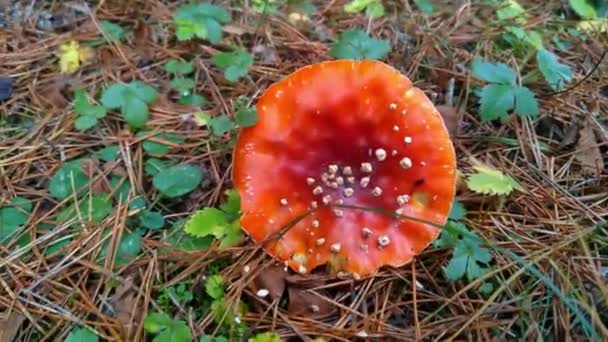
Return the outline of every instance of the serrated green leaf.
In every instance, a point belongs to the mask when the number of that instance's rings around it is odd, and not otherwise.
[[[74,161],[67,162],[57,170],[55,174],[51,177],[49,185],[49,193],[55,198],[59,200],[63,200],[72,195],[74,191],[78,191],[85,185],[88,183],[88,178],[84,172],[82,166],[82,160],[72,160]],[[80,196],[87,191],[83,189],[77,194]],[[73,183],[74,188],[71,187]]]
[[[222,29],[221,24],[224,24],[232,20],[230,13],[220,6],[209,4],[188,4],[179,6],[174,15],[174,23],[176,27],[176,35],[179,41],[188,40],[196,37],[209,40],[211,43],[216,44],[221,40],[222,34]]]
[[[385,57],[390,50],[390,43],[386,40],[380,40],[369,37],[367,33],[358,29],[352,29],[344,32],[339,36],[336,42],[329,51],[329,54],[335,58],[342,59],[353,59],[357,60],[366,59],[381,59]]]
[[[502,2],[499,6],[500,7],[496,13],[499,20],[509,21],[513,20],[519,24],[524,24],[526,21],[525,15],[526,13],[525,9],[515,0],[507,0]]]
[[[533,118],[537,117],[539,114],[539,110],[538,103],[533,93],[526,87],[515,87],[513,90],[515,98],[515,113],[521,116],[525,116]]]
[[[159,192],[165,196],[172,198],[181,196],[191,192],[199,185],[202,180],[203,175],[201,169],[191,165],[183,164],[181,165],[176,165],[159,171],[153,178],[153,185]]]
[[[461,202],[455,199],[452,205],[451,210],[449,214],[449,219],[454,220],[459,220],[463,219],[466,215],[466,210]]]
[[[99,22],[100,26],[104,33],[108,36],[108,40],[112,42],[116,42],[122,40],[124,37],[124,29],[119,25],[106,20],[103,20]]]
[[[508,115],[508,111],[514,107],[515,98],[513,86],[500,84],[489,84],[484,86],[481,92],[480,105],[480,116],[483,121],[489,121],[505,117]]]
[[[244,236],[241,228],[239,220],[236,220],[227,226],[223,236],[222,235],[221,240],[219,248],[226,248],[231,247],[235,245],[241,241]]]
[[[248,339],[248,342],[280,342],[281,340],[279,335],[271,332],[265,332],[263,333],[259,333],[252,337]]]
[[[234,123],[230,119],[230,118],[224,115],[220,115],[209,119],[208,124],[215,135],[219,136],[223,135],[234,128]]]
[[[463,234],[467,232],[466,226],[461,223],[453,221],[448,221],[442,230],[439,238],[434,241],[433,244],[434,247],[439,248],[453,247],[459,240]]]
[[[202,24],[191,21],[191,19],[175,19],[174,23],[176,30],[176,36],[179,41],[184,41],[192,39],[198,37],[202,39],[206,38],[207,34],[207,30]]]
[[[187,75],[193,72],[194,68],[192,62],[188,61],[184,61],[175,59],[170,59],[165,65],[164,67],[165,71],[169,72],[170,73],[182,75]]]
[[[100,159],[104,161],[112,161],[116,160],[119,154],[120,150],[118,145],[110,145],[108,146],[103,148],[95,152],[95,155]]]
[[[139,217],[139,221],[142,226],[146,228],[154,230],[161,229],[164,225],[164,219],[163,215],[159,212],[149,210],[145,210],[140,213]]]
[[[512,68],[507,65],[503,63],[492,63],[483,61],[479,58],[475,58],[472,63],[472,70],[473,76],[481,80],[488,82],[502,84],[515,85],[516,75]]]
[[[97,124],[98,119],[96,117],[92,116],[80,116],[75,120],[74,124],[75,128],[82,131],[89,129],[93,127]]]
[[[540,49],[537,53],[536,57],[538,66],[545,79],[551,88],[555,91],[559,91],[563,90],[566,83],[570,82],[573,76],[571,68],[567,65],[559,62],[556,55],[545,49]]]
[[[241,127],[245,128],[246,127],[250,127],[256,124],[259,119],[259,117],[257,113],[257,109],[254,107],[242,107],[236,112],[235,119],[235,123]]]
[[[384,8],[380,0],[353,0],[349,3],[344,5],[344,11],[348,13],[357,13],[365,10],[368,17],[374,18],[382,16],[384,13]]]
[[[487,166],[479,165],[474,167],[476,169],[477,173],[470,175],[467,180],[467,185],[471,191],[483,194],[502,195],[510,194],[513,190],[525,191],[516,180],[509,176],[504,174],[498,170],[489,167]]]
[[[223,297],[225,293],[223,283],[223,279],[221,275],[217,274],[218,275],[213,275],[208,278],[205,284],[205,288],[206,292],[211,298],[215,299],[219,299]]]
[[[228,216],[230,221],[234,220],[240,216],[240,195],[236,189],[230,189],[225,192],[227,199],[225,203],[220,206],[220,209],[225,212]]]
[[[99,337],[94,333],[90,330],[86,328],[74,328],[66,338],[63,342],[97,342],[99,341]]]
[[[184,231],[189,234],[196,237],[203,237],[211,235],[219,239],[223,237],[228,228],[228,221],[225,213],[215,208],[209,207],[211,208],[205,208],[194,213],[185,225]]]
[[[454,257],[450,260],[448,264],[443,270],[447,280],[451,281],[455,281],[462,278],[465,274],[467,269],[467,263],[469,258],[465,254],[460,256]]]
[[[166,329],[172,325],[173,321],[167,314],[158,312],[154,312],[148,314],[144,320],[144,329],[148,332],[154,334]]]
[[[215,54],[212,58],[213,63],[224,72],[224,75],[227,80],[231,82],[235,82],[242,77],[248,74],[249,69],[253,62],[253,56],[246,51],[242,50],[236,50],[231,52],[223,52]]]

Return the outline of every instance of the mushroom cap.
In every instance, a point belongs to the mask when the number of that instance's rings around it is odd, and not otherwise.
[[[307,273],[320,265],[329,264],[334,272],[368,275],[387,265],[398,267],[408,263],[437,237],[440,230],[433,225],[349,206],[381,209],[441,225],[446,222],[455,193],[456,173],[455,153],[447,130],[439,113],[426,95],[397,70],[379,61],[334,60],[306,66],[270,86],[256,103],[259,119],[257,125],[241,130],[234,152],[233,181],[241,196],[242,228],[254,241],[261,242],[268,253],[288,265],[296,272]],[[343,203],[344,207],[330,206]]]

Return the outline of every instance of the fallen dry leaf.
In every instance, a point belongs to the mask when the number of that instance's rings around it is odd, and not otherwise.
[[[585,175],[599,176],[604,169],[604,162],[602,154],[598,144],[596,136],[593,128],[593,124],[590,119],[586,119],[583,126],[579,132],[579,139],[576,148],[575,158],[579,161],[582,167],[582,173]]]
[[[144,63],[153,59],[154,55],[153,49],[151,45],[152,39],[152,31],[149,25],[141,21],[138,21],[134,34],[134,48],[136,52],[142,59]]]
[[[457,109],[452,106],[446,105],[439,105],[435,107],[440,112],[450,136],[456,135],[458,130],[460,120],[460,116],[458,113]]]
[[[136,332],[139,325],[143,318],[143,308],[137,308],[136,293],[133,289],[133,276],[128,276],[117,288],[115,294],[110,299],[110,304],[113,306],[116,319],[121,326],[123,336],[126,340],[130,340]]]
[[[4,315],[0,315],[0,342],[9,342],[16,341],[15,338],[17,335],[18,331],[22,324],[25,320],[25,316],[17,312],[12,311],[6,318]]]

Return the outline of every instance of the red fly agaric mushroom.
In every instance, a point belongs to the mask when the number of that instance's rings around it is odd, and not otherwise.
[[[456,170],[454,149],[441,116],[426,95],[395,69],[379,61],[338,60],[318,63],[302,68],[268,88],[257,103],[259,119],[257,125],[242,130],[235,147],[233,178],[241,197],[242,215],[241,226],[254,241],[262,242],[267,252],[299,273],[307,273],[319,265],[330,264],[334,272],[346,272],[355,276],[369,275],[385,265],[399,267],[409,262],[438,236],[440,230],[429,222],[439,225],[445,224],[455,193]],[[400,215],[391,216],[359,207],[383,209]]]

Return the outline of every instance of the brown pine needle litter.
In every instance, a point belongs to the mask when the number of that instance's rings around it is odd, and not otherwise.
[[[565,1],[519,1],[527,17],[522,29],[541,32],[543,41],[573,73],[564,93],[549,87],[535,65],[536,58],[530,47],[511,47],[502,39],[505,29],[496,23],[496,6],[475,1],[384,1],[384,15],[371,19],[364,12],[346,13],[343,6],[351,1],[310,1],[317,10],[306,17],[295,5],[279,5],[276,12],[261,14],[253,9],[257,1],[212,1],[232,14],[217,45],[203,39],[176,41],[173,15],[185,1],[106,1],[0,1],[0,221],[0,341],[62,341],[76,329],[87,327],[105,341],[151,341],[155,335],[144,328],[144,320],[152,313],[165,312],[174,322],[183,321],[195,341],[205,335],[224,336],[232,341],[246,340],[262,332],[273,332],[284,341],[384,341],[519,340],[608,341],[608,68],[606,31],[573,31],[580,19]],[[238,129],[218,136],[205,120],[223,115],[233,120],[242,106],[238,96],[245,96],[250,107],[268,86],[303,66],[331,59],[330,48],[341,33],[355,26],[375,38],[388,40],[392,49],[382,60],[405,74],[441,109],[455,147],[459,174],[457,199],[468,211],[460,220],[493,256],[486,273],[449,282],[445,269],[454,255],[450,246],[429,246],[409,264],[396,269],[387,267],[360,279],[333,275],[323,267],[302,276],[276,262],[257,244],[246,238],[227,247],[210,238],[206,247],[183,248],[183,224],[196,210],[223,205],[226,191],[232,188],[232,144]],[[492,122],[480,120],[479,91],[485,83],[470,75],[473,58],[508,64],[517,76],[516,86],[526,85],[537,96],[540,115],[532,118],[514,114]],[[88,130],[79,130],[74,106],[74,89],[85,88],[90,105],[100,105],[100,93],[113,83],[133,81],[153,85],[160,95],[149,104],[148,130],[142,134],[129,127],[118,109],[111,109]],[[152,157],[166,163],[191,165],[201,172],[202,182],[185,196],[161,197],[153,178]],[[506,195],[484,195],[468,190],[466,180],[479,161],[515,179],[522,189]],[[206,98],[206,105],[179,103],[164,63],[177,58],[193,61],[194,92]],[[229,83],[212,56],[239,48],[255,56],[246,76]],[[81,158],[85,183],[74,178],[61,199],[49,192],[51,179],[65,164]],[[91,56],[80,58],[74,73],[61,73],[58,52],[73,40],[93,51]],[[122,40],[107,42],[101,33],[102,21],[120,25],[125,31]],[[142,212],[150,209],[163,215],[162,229],[142,229]],[[131,237],[139,252],[125,261],[122,241]],[[114,199],[98,220],[96,203],[104,198]],[[96,151],[116,145],[115,158],[103,159]],[[16,196],[30,203],[13,211],[5,210]],[[214,296],[213,279],[222,279],[220,305]],[[433,3],[433,12],[425,15],[416,3]],[[157,156],[149,152],[160,144],[168,149]],[[138,196],[146,203],[145,208],[131,204]]]

